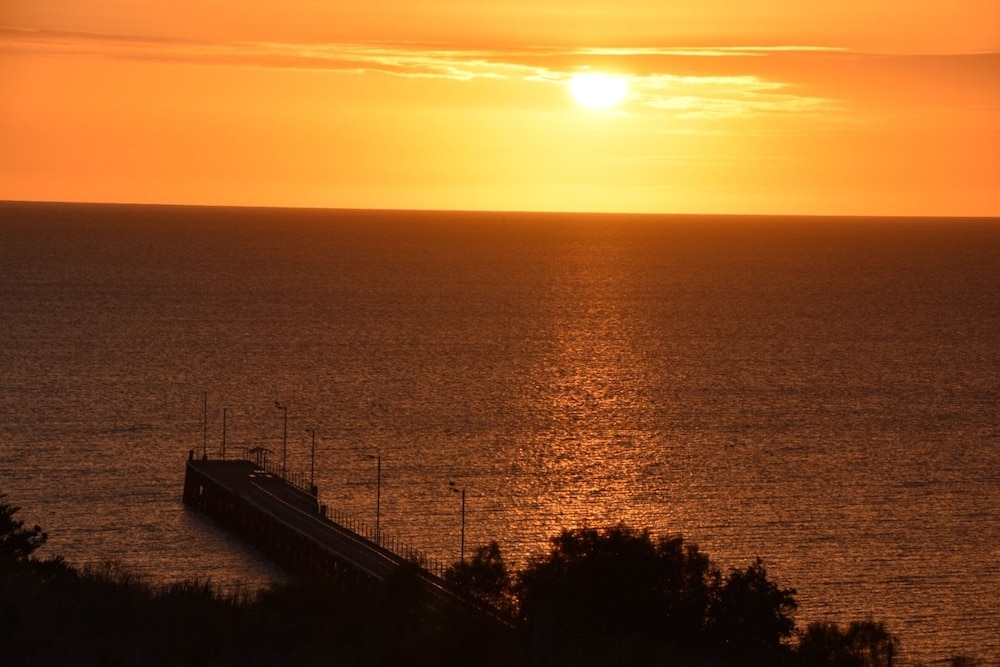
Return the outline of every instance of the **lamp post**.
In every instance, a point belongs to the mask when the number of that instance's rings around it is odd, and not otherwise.
[[[368,455],[367,458],[377,460],[377,475],[376,498],[376,519],[375,532],[376,538],[375,542],[380,545],[380,518],[381,474],[381,455]]]
[[[449,485],[451,492],[461,493],[461,536],[460,561],[464,564],[465,529],[465,509],[466,505],[465,498],[465,488],[458,489],[454,481],[450,481]]]
[[[315,477],[315,463],[316,441],[316,434],[315,429],[306,429],[306,432],[311,434],[312,439],[311,458],[311,467],[310,488],[316,496]]]
[[[282,471],[281,475],[283,478],[287,476],[286,473],[287,469],[286,465],[287,459],[287,406],[282,405],[277,401],[275,401],[275,407],[283,411],[284,415],[283,443],[282,456]]]
[[[208,399],[208,393],[206,390],[203,394],[203,459],[207,459],[207,443],[208,421],[208,411],[207,407]]]

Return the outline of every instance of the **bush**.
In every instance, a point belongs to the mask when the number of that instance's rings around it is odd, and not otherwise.
[[[510,575],[495,541],[478,549],[470,560],[454,565],[444,576],[455,590],[517,621],[516,626],[497,622],[494,616],[429,595],[416,565],[402,567],[384,584],[346,574],[340,578],[292,582],[252,594],[221,595],[207,580],[153,587],[125,566],[111,561],[77,571],[59,558],[38,561],[32,555],[45,541],[45,533],[14,518],[18,508],[0,503],[0,664],[43,665],[150,664],[256,665],[335,662],[360,665],[431,664],[525,665],[525,647],[537,664],[564,665],[798,665],[802,667],[890,667],[899,642],[880,621],[855,621],[844,630],[832,622],[812,623],[799,635],[796,648],[788,642],[794,631],[795,592],[772,583],[761,560],[723,575],[697,547],[678,536],[663,538],[620,524],[604,529],[565,530],[552,539],[549,553],[533,558],[515,578]],[[950,664],[965,667],[976,664],[971,658],[957,657]]]
[[[729,576],[718,586],[709,613],[710,635],[732,664],[761,665],[777,664],[788,652],[788,641],[795,627],[792,615],[797,607],[794,589],[782,589],[768,579],[762,562],[759,558],[745,570],[732,570]]]
[[[734,571],[724,579],[706,555],[680,537],[653,539],[648,530],[638,531],[621,524],[604,530],[584,529],[566,531],[552,540],[552,550],[547,556],[534,559],[518,579],[517,590],[521,605],[521,621],[534,636],[537,650],[552,654],[556,663],[616,661],[634,663],[671,659],[694,660],[714,656],[734,664],[756,664],[774,660],[787,651],[785,642],[794,627],[790,614],[795,610],[794,591],[781,589],[767,579],[766,571],[759,560],[744,571]]]
[[[799,664],[805,667],[891,667],[893,656],[898,646],[898,640],[887,631],[884,623],[868,620],[851,622],[846,631],[842,631],[836,623],[828,622],[812,622],[801,635],[799,640],[798,653]]]
[[[512,580],[502,556],[499,544],[492,540],[488,545],[482,546],[476,550],[471,559],[454,564],[444,574],[444,579],[453,590],[471,599],[487,606],[503,617],[511,617],[515,606],[513,597]]]
[[[0,567],[26,562],[32,554],[46,542],[47,534],[37,525],[32,529],[25,529],[23,520],[18,520],[13,517],[21,509],[3,501],[7,494],[0,493]]]

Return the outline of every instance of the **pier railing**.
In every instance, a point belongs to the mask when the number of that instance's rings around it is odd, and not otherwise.
[[[450,565],[414,547],[397,536],[382,529],[377,529],[370,524],[346,512],[320,504],[320,513],[316,520],[333,524],[349,531],[378,547],[402,559],[415,563],[436,579],[443,580],[444,574]],[[314,494],[314,489],[305,473],[284,471],[279,463],[268,458],[267,453],[259,448],[233,447],[222,453],[204,453],[202,458],[208,460],[246,461],[252,463],[260,470],[283,480],[308,494]],[[259,494],[257,500],[265,502],[284,502],[258,486]]]
[[[369,524],[345,512],[328,508],[324,505],[326,512],[323,516],[330,521],[347,529],[362,537],[381,548],[418,565],[437,578],[442,579],[449,565],[410,545],[396,536],[381,529],[377,530]]]
[[[239,460],[251,462],[261,470],[280,478],[292,485],[307,493],[312,494],[312,485],[308,476],[304,473],[285,469],[275,460],[268,457],[270,450],[258,447],[230,447],[224,452],[206,452],[201,457],[207,460]]]

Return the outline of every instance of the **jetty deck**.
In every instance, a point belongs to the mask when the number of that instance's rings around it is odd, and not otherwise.
[[[422,590],[424,603],[432,608],[448,609],[487,627],[508,631],[513,626],[488,604],[459,595],[441,578],[442,566],[424,555],[377,531],[367,532],[362,523],[352,521],[346,526],[327,516],[327,508],[319,503],[317,488],[300,476],[287,476],[251,450],[235,458],[210,458],[206,453],[197,459],[192,449],[187,460],[183,498],[185,504],[201,511],[229,530],[243,537],[293,574],[324,577],[364,577],[383,582],[403,569]],[[402,554],[387,547],[401,549]]]
[[[405,558],[327,517],[326,508],[320,505],[314,488],[304,489],[254,461],[242,458],[226,460],[195,457],[192,450],[187,461],[184,491],[184,503],[200,510],[261,549],[280,564],[295,573],[318,576],[334,576],[353,572],[383,581],[401,567],[420,563],[418,558]],[[437,575],[420,567],[419,576],[424,584],[436,597],[457,598]]]

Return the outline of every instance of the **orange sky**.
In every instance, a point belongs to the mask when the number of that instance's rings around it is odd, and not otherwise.
[[[8,0],[0,6],[0,199],[228,204],[370,208],[1000,216],[1000,4],[994,0],[832,2],[685,0],[510,0],[495,3],[296,0],[174,0]],[[629,95],[619,107],[605,111],[586,110],[567,93],[569,78],[583,69],[619,73],[629,79]]]

